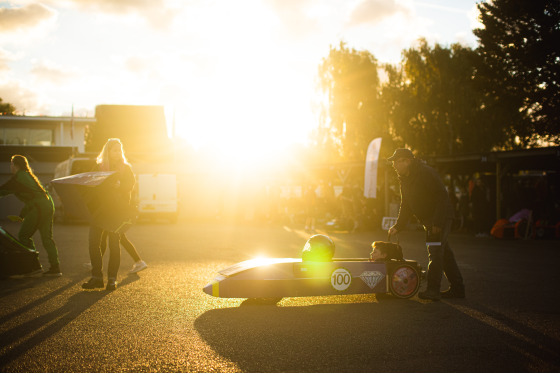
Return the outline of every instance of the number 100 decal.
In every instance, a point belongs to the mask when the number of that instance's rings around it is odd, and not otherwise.
[[[350,272],[343,268],[337,268],[332,272],[331,279],[331,284],[333,288],[339,291],[344,291],[350,286],[352,279]]]

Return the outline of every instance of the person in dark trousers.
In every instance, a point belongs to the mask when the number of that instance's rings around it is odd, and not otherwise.
[[[114,191],[118,204],[110,209],[128,209],[130,205],[131,193],[135,183],[135,178],[130,165],[126,159],[121,141],[115,138],[112,138],[107,141],[97,159],[97,166],[100,171],[115,171],[117,175]],[[82,284],[82,288],[87,289],[103,288],[104,284],[102,268],[102,256],[100,247],[102,235],[104,230],[97,226],[91,225],[89,233],[89,251],[92,268],[92,277],[86,283]],[[120,255],[119,234],[114,232],[107,232],[110,254],[108,268],[108,279],[106,289],[111,291],[117,289],[117,275],[120,264]]]
[[[122,246],[132,258],[136,262],[134,262],[133,266],[129,272],[129,274],[134,274],[139,272],[147,268],[146,262],[142,260],[135,247],[131,241],[127,237],[124,232],[119,234],[119,241]],[[101,256],[103,257],[106,251],[107,247],[107,240],[108,232],[104,230],[101,237],[100,244]],[[92,263],[85,263],[84,266],[91,270],[92,268]]]
[[[435,170],[414,157],[413,153],[408,149],[401,148],[396,150],[387,160],[392,162],[400,181],[401,200],[399,214],[396,224],[389,229],[389,235],[393,235],[404,229],[412,216],[416,217],[423,226],[426,232],[426,241],[429,259],[427,278],[427,289],[419,294],[419,298],[423,299],[438,300],[442,298],[465,298],[465,289],[462,276],[448,242],[448,237],[451,230],[453,215],[453,211],[448,194],[440,177]],[[442,274],[444,272],[450,284],[450,289],[440,293]]]
[[[119,241],[122,246],[132,258],[135,261],[130,271],[129,269],[129,274],[134,274],[138,272],[147,268],[147,264],[141,258],[132,242],[127,237],[124,232],[119,234]],[[101,252],[103,256],[106,250],[107,244],[107,232],[105,231],[102,236],[101,245]]]
[[[36,231],[39,231],[42,243],[48,255],[48,260],[51,268],[43,273],[44,276],[53,276],[58,277],[62,275],[60,268],[57,248],[53,239],[53,226],[54,206],[52,198],[41,184],[30,167],[27,158],[21,155],[13,155],[11,159],[11,171],[13,175],[9,180],[0,187],[0,196],[4,196],[13,194],[25,204],[18,218],[22,223],[18,236],[19,241],[28,248],[36,250],[32,237]]]

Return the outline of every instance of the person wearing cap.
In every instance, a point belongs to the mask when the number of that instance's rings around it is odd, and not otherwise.
[[[418,294],[421,299],[438,300],[442,298],[465,298],[465,289],[462,276],[448,242],[448,238],[452,225],[453,211],[446,188],[436,170],[417,159],[409,149],[401,148],[395,150],[392,156],[386,159],[391,162],[399,177],[401,196],[399,213],[396,224],[389,229],[389,235],[393,235],[404,229],[414,215],[423,226],[426,232],[426,241],[429,259],[426,290]],[[446,291],[440,292],[441,281],[443,272],[448,280],[451,287]]]

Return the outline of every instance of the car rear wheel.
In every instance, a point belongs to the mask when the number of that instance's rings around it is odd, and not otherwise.
[[[420,284],[420,275],[417,268],[407,264],[395,267],[389,280],[389,285],[391,293],[398,298],[409,298],[415,295],[418,291]]]

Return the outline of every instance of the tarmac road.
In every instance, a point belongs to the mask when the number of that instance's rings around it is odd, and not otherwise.
[[[90,275],[81,265],[89,261],[87,250],[87,227],[78,225],[55,225],[55,234],[64,273],[61,278],[33,278],[0,280],[0,372],[556,372],[560,371],[560,307],[558,288],[560,284],[560,241],[504,241],[476,238],[463,234],[452,234],[451,242],[467,285],[468,299],[427,303],[416,297],[406,300],[368,295],[284,299],[276,305],[249,305],[242,299],[219,299],[204,294],[201,289],[214,277],[217,270],[260,254],[275,257],[297,257],[309,234],[296,227],[194,223],[181,222],[175,225],[145,224],[132,227],[128,235],[150,267],[137,275],[127,276],[132,260],[123,250],[119,288],[115,291],[83,291],[80,286]],[[384,231],[354,233],[335,233],[331,235],[337,246],[336,257],[368,257],[372,240],[385,240]],[[422,232],[401,233],[399,240],[407,258],[416,259],[425,267],[427,261]],[[2,226],[12,233],[17,233],[17,224],[2,222]],[[47,268],[46,254],[39,243],[41,263]]]

